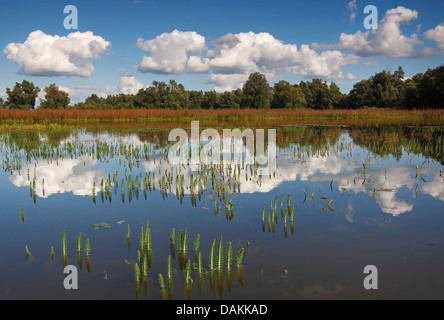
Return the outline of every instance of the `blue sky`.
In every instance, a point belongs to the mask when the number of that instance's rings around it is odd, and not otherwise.
[[[145,0],[95,1],[49,1],[17,0],[2,1],[0,13],[1,36],[0,75],[0,96],[4,96],[4,89],[26,79],[43,88],[54,82],[69,92],[73,101],[78,102],[94,92],[101,95],[136,92],[141,88],[151,84],[153,80],[166,81],[173,78],[190,90],[231,90],[242,85],[249,73],[257,71],[265,73],[271,85],[281,79],[296,83],[314,78],[321,78],[328,82],[335,81],[343,92],[348,92],[356,82],[384,69],[395,70],[401,64],[407,76],[444,64],[444,1],[330,1],[326,0],[306,1],[261,0],[215,1],[151,1]],[[364,28],[364,7],[370,3],[378,9],[378,29],[370,32]],[[78,10],[78,30],[64,29],[64,7],[73,4]]]

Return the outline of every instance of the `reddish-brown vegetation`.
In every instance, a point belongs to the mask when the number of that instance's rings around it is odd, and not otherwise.
[[[238,126],[271,125],[314,124],[405,124],[444,125],[444,110],[404,110],[382,109],[336,110],[282,109],[259,110],[255,109],[236,109],[200,110],[190,109],[180,110],[158,109],[133,109],[111,110],[60,110],[40,109],[34,111],[22,110],[6,110],[0,110],[0,124],[61,124],[81,126],[99,126],[103,125],[112,126],[182,126],[193,120],[199,121],[204,125],[234,125]]]

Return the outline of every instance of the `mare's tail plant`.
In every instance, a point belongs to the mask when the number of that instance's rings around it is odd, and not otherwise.
[[[90,254],[90,239],[87,239],[85,243],[85,246],[84,251],[86,256],[89,256]]]
[[[210,250],[209,265],[210,270],[214,270],[214,257],[215,245],[215,241],[217,240],[213,239],[212,245]]]
[[[198,234],[195,239],[194,244],[194,249],[197,254],[200,244],[200,235]]]
[[[232,244],[231,240],[228,244],[227,251],[226,263],[227,269],[231,269],[232,259]]]
[[[66,230],[64,230],[62,238],[62,252],[63,256],[66,256],[67,252],[67,248],[66,235]]]
[[[82,240],[81,239],[81,234],[80,232],[77,238],[76,249],[79,254],[81,251]]]
[[[223,266],[223,257],[224,253],[223,244],[222,236],[221,236],[219,241],[218,250],[218,266],[217,266],[219,270],[221,270]]]
[[[237,268],[241,268],[240,267],[242,264],[243,256],[244,252],[244,248],[241,248],[238,253],[237,255],[236,264]]]

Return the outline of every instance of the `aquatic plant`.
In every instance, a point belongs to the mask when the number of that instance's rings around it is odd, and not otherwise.
[[[135,280],[136,282],[140,282],[141,280],[141,276],[140,269],[138,263],[135,263],[134,268],[134,274]]]
[[[172,270],[171,259],[171,255],[168,255],[167,266],[167,278],[170,283],[172,280]]]
[[[199,252],[198,255],[198,272],[200,276],[202,273],[202,261],[201,252]]]
[[[159,273],[158,278],[160,289],[163,290],[165,289],[165,284],[164,279],[161,273]]]
[[[84,250],[85,256],[88,256],[86,257],[90,256],[90,249],[91,251],[90,244],[90,239],[87,239],[85,243]]]
[[[200,235],[198,234],[195,239],[194,242],[194,248],[195,252],[197,252],[199,248],[200,244]]]
[[[173,244],[175,243],[175,229],[173,226],[170,236],[170,243]]]
[[[185,282],[188,283],[190,282],[191,278],[191,263],[189,259],[186,264],[185,271]]]
[[[66,230],[64,230],[62,238],[62,243],[61,248],[62,246],[62,252],[63,256],[66,256],[67,252],[67,247],[66,234]]]
[[[82,241],[81,237],[81,233],[80,232],[77,238],[76,247],[76,249],[78,253],[81,252]]]
[[[229,242],[228,243],[226,258],[226,263],[227,269],[229,269],[231,268],[233,252],[232,254],[232,243],[231,241]]]
[[[182,252],[186,252],[187,250],[188,236],[188,232],[186,227],[185,230],[183,234],[182,240],[181,247]]]
[[[218,249],[218,256],[217,269],[221,270],[223,266],[224,251],[223,246],[223,244],[222,235],[219,240]]]
[[[209,256],[209,269],[212,270],[214,269],[214,261],[215,245],[216,241],[214,238],[213,240],[210,251]]]
[[[333,211],[335,211],[330,207],[332,206],[330,206],[333,201],[333,199],[331,199],[328,203],[328,205],[327,205],[330,210]]]
[[[104,228],[102,227],[106,228],[111,229],[111,225],[110,227],[109,224],[105,222],[100,222],[102,223],[91,224],[96,227],[93,229],[96,230],[100,228]]]
[[[143,259],[142,272],[142,273],[145,278],[145,280],[148,275],[148,259],[146,255],[145,255]]]
[[[150,228],[147,228],[145,234],[145,247],[147,251],[150,251],[151,249],[151,233]]]
[[[244,252],[244,248],[241,248],[238,253],[237,256],[236,260],[236,264],[237,268],[241,268],[240,267],[242,264],[243,256]]]

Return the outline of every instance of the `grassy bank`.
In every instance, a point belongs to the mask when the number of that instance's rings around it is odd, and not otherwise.
[[[171,127],[189,125],[190,121],[200,121],[202,125],[213,126],[254,126],[261,125],[266,126],[279,125],[314,124],[352,125],[357,124],[395,124],[418,125],[444,125],[444,110],[404,110],[382,109],[336,110],[283,109],[261,110],[254,109],[198,110],[177,110],[155,109],[142,110],[138,109],[126,110],[47,110],[42,109],[34,111],[20,110],[0,110],[0,124],[2,128],[22,125],[33,126],[62,125],[87,127],[102,126],[109,127],[156,126]]]

